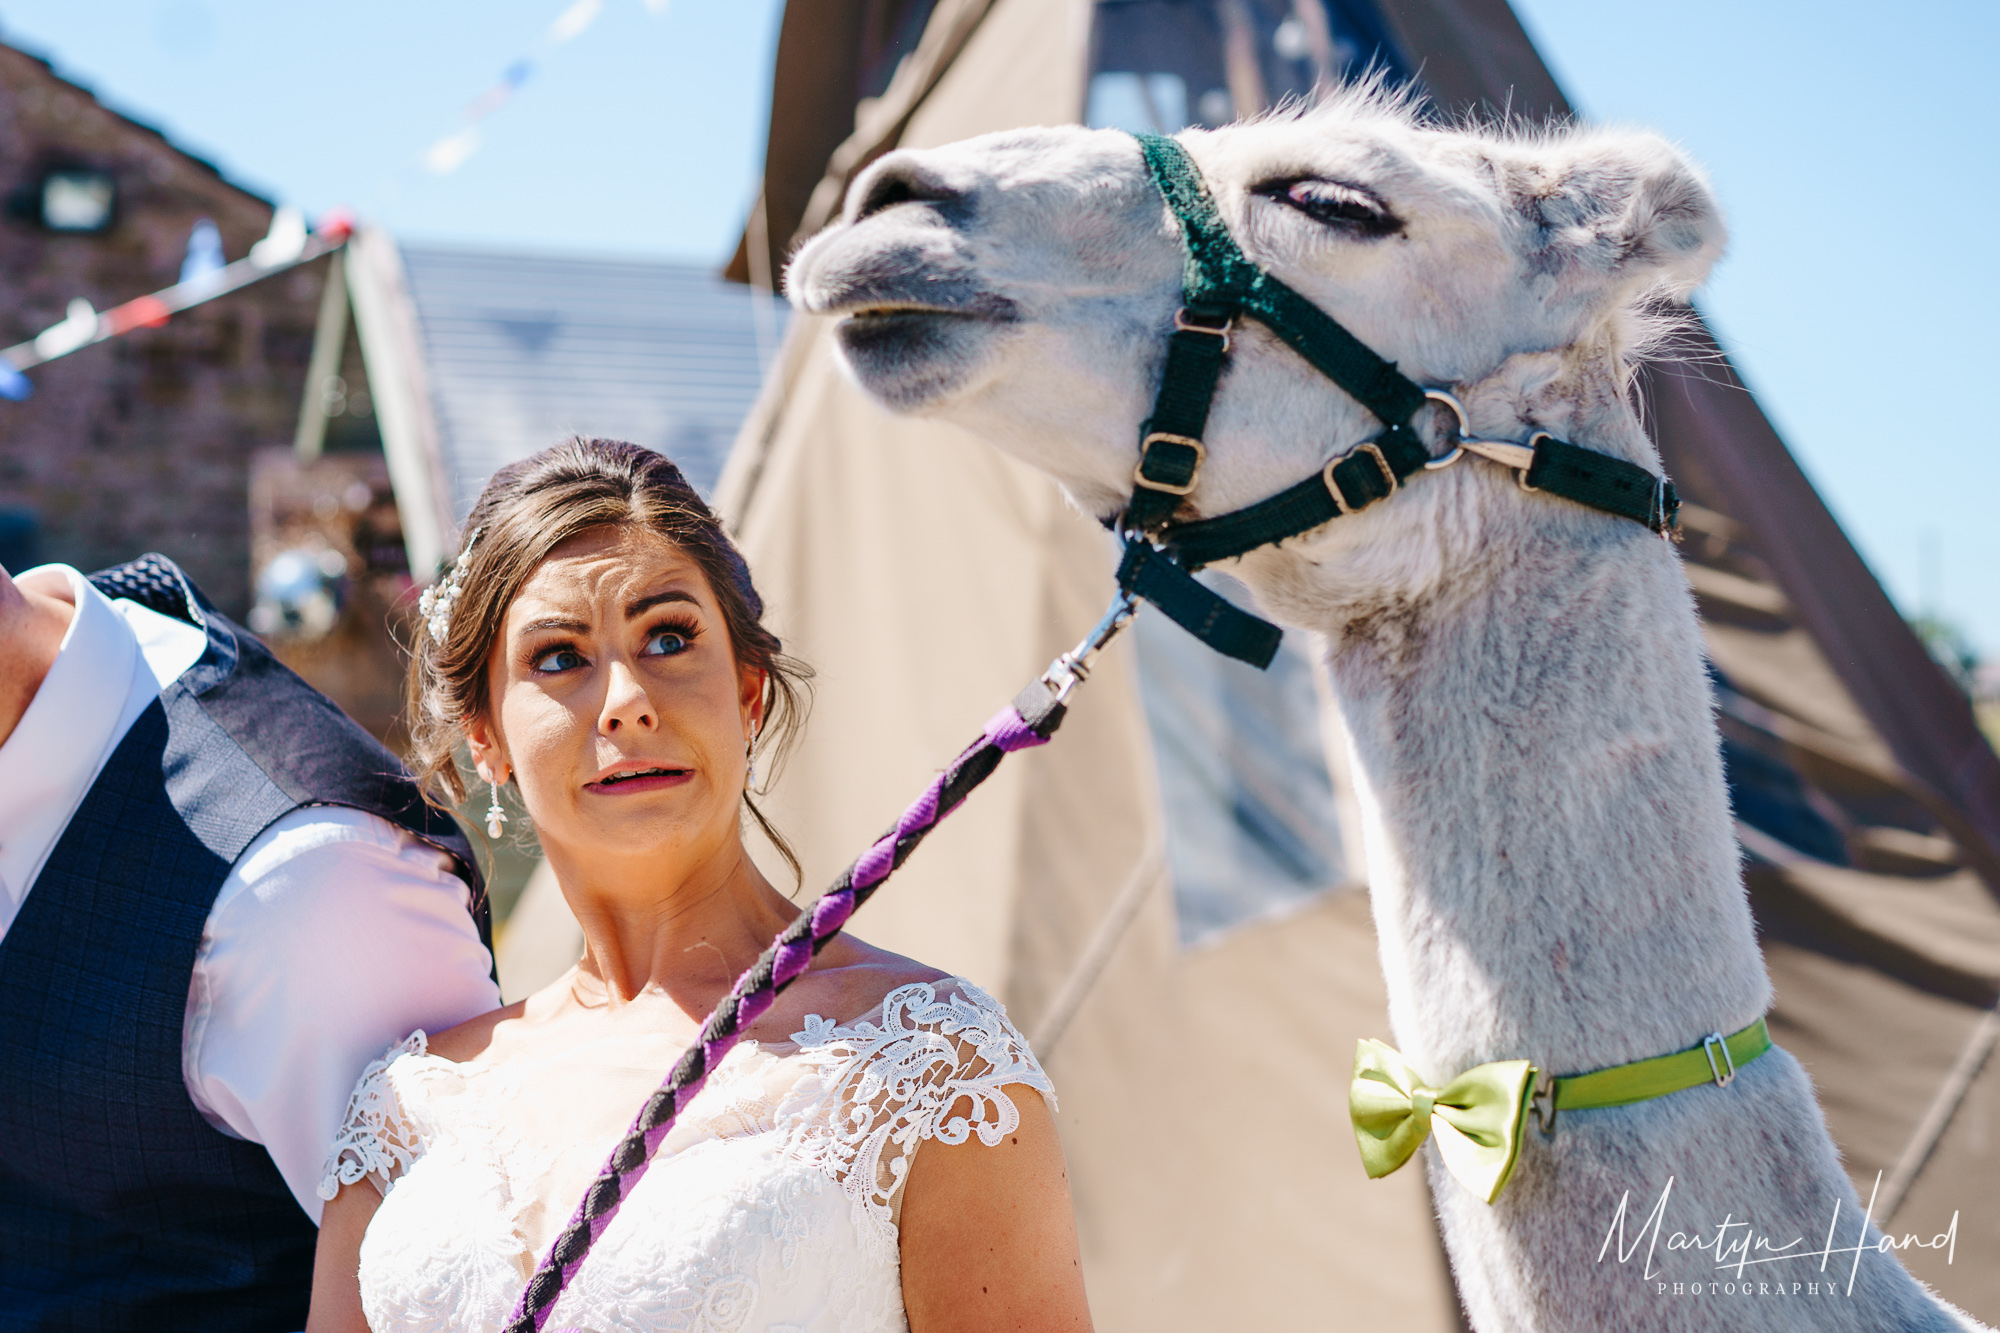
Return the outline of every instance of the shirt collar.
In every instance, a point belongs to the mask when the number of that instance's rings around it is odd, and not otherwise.
[[[36,875],[101,768],[132,688],[139,648],[133,631],[102,594],[73,568],[58,565],[27,572],[20,579],[57,572],[66,577],[75,611],[53,664],[17,726],[0,748],[0,933],[4,933]]]

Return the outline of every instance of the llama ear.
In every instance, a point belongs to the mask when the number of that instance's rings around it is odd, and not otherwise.
[[[1558,140],[1510,166],[1503,176],[1509,202],[1523,222],[1522,242],[1531,265],[1568,285],[1600,286],[1614,296],[1657,290],[1681,298],[1702,282],[1725,246],[1726,228],[1719,207],[1704,175],[1679,149],[1652,133],[1600,132]]]

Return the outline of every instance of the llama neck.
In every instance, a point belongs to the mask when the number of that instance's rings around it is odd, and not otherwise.
[[[1770,995],[1743,891],[1692,597],[1668,548],[1637,530],[1607,543],[1522,544],[1478,592],[1374,628],[1344,626],[1329,663],[1352,739],[1368,843],[1369,875],[1397,1042],[1425,1074],[1442,1078],[1486,1060],[1528,1057],[1558,1073],[1579,1072],[1687,1047],[1712,1030],[1732,1031],[1765,1010]]]

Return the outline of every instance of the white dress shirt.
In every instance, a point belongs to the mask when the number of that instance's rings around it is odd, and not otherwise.
[[[365,1065],[418,1027],[434,1033],[499,1006],[488,956],[468,911],[469,893],[445,854],[387,820],[351,809],[314,806],[276,820],[246,848],[220,887],[205,924],[191,978],[183,1035],[183,1076],[193,1104],[220,1132],[263,1145],[315,1225],[323,1208],[316,1192],[326,1154],[342,1122],[349,1093]],[[26,572],[16,581],[71,601],[76,609],[55,662],[0,754],[0,941],[10,927],[68,822],[134,721],[206,648],[204,632],[130,601],[107,599],[73,568],[57,565]]]

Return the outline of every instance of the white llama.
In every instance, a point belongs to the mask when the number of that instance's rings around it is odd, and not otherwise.
[[[1771,1002],[1740,874],[1694,603],[1673,548],[1634,523],[1520,487],[1504,468],[1470,457],[1359,513],[1233,564],[1269,615],[1325,634],[1367,818],[1368,867],[1397,1048],[1433,1087],[1480,1063],[1524,1058],[1561,1075],[1683,1050],[1753,1022]],[[1527,137],[1427,127],[1404,104],[1367,90],[1339,95],[1311,113],[1181,136],[1241,248],[1421,385],[1455,388],[1480,438],[1525,442],[1535,430],[1659,470],[1628,395],[1628,365],[1661,298],[1685,296],[1721,252],[1724,224],[1700,171],[1656,136],[1577,130]],[[1023,130],[885,158],[855,183],[844,218],[800,252],[787,285],[804,310],[838,315],[841,353],[861,386],[894,409],[953,420],[1056,478],[1087,513],[1106,518],[1123,507],[1181,291],[1180,235],[1131,138],[1115,131]],[[1875,1248],[1804,1072],[1776,1048],[1721,1087],[1709,1084],[1622,1108],[1562,1112],[1551,1135],[1530,1124],[1512,1181],[1490,1206],[1447,1175],[1433,1146],[1424,1151],[1459,1287],[1480,1330],[1925,1330],[1973,1327]],[[1254,322],[1241,322],[1206,434],[1208,456],[1182,514],[1219,515],[1276,493],[1382,429],[1382,424]],[[1327,1107],[1327,1152],[1354,1152],[1340,1108]],[[1628,1197],[1623,1263],[1612,1222]],[[1445,449],[1431,412],[1419,419],[1437,453]]]

